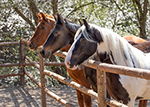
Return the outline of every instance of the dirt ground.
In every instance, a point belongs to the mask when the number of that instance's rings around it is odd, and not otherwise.
[[[39,88],[23,87],[18,87],[6,88],[0,87],[0,107],[42,107],[41,98],[41,92]],[[76,92],[74,88],[67,86],[62,86],[58,87],[55,87],[47,88],[51,91],[55,93],[59,96],[61,97],[70,103],[78,107]],[[47,97],[46,100],[47,107],[65,107],[50,97],[49,96],[45,96]],[[93,97],[93,107],[97,107],[97,103],[95,99]]]
[[[39,88],[23,87],[7,87],[9,88],[0,87],[0,107],[42,107],[41,98],[41,92]],[[59,96],[61,97],[70,103],[78,107],[76,92],[74,88],[67,86],[62,86],[58,87],[55,87],[47,88],[51,91],[55,93]],[[45,97],[47,97],[46,100],[47,107],[65,107],[53,99],[48,96]],[[92,107],[97,107],[97,102],[93,97],[93,103]],[[138,103],[136,101],[135,107],[137,107]],[[146,107],[150,107],[150,100],[148,103],[149,106]]]

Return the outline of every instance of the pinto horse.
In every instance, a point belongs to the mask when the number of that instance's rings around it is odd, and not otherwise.
[[[54,25],[55,21],[53,17],[54,16],[44,14],[41,12],[40,14],[42,15],[37,14],[38,18],[38,22],[39,22],[34,34],[33,35],[29,41],[29,49],[31,49],[35,51],[39,46],[43,45],[47,38],[50,33],[51,30]],[[71,78],[75,81],[79,83],[82,83],[82,81],[83,80],[79,78],[83,78],[86,76],[83,76],[84,72],[83,70],[73,70],[67,69],[68,72]],[[81,94],[78,90],[77,92],[77,96],[79,100],[80,99],[79,103],[80,107],[81,107],[82,104],[83,106],[83,97],[82,92]],[[92,79],[88,78],[90,77],[90,74],[89,77],[87,75],[86,78],[90,83],[94,89],[94,91],[97,91],[97,87],[96,83],[93,83]],[[66,51],[66,53],[69,49],[71,45],[72,44],[68,44],[68,45],[64,47],[64,45],[60,46],[63,47],[59,50]],[[92,72],[97,72],[94,69],[89,68],[85,69],[88,75],[88,69],[94,70],[90,73],[93,74]],[[62,39],[65,43],[67,42],[66,39]],[[61,18],[59,18],[60,20],[61,22]],[[76,28],[75,33],[77,30]],[[68,25],[70,25],[69,22]],[[95,78],[95,77],[96,76],[92,77]],[[88,82],[86,83],[87,85],[88,83]],[[46,24],[41,24],[44,23]],[[131,39],[130,41],[132,41]],[[83,82],[85,83],[85,81]],[[82,85],[84,84],[80,84]],[[73,36],[74,38],[74,35]]]
[[[97,51],[99,59],[101,59],[101,55],[105,56],[110,58],[111,63],[115,65],[119,65],[137,68],[148,69],[150,69],[150,62],[149,57],[150,59],[150,53],[144,53],[131,45],[123,38],[116,33],[108,29],[102,28],[98,26],[92,24],[88,24],[85,19],[84,21],[84,25],[78,30],[75,36],[75,40],[68,52],[68,53],[65,59],[65,63],[68,68],[72,69],[76,69],[78,65],[80,65],[83,61],[87,59]],[[122,101],[122,102],[130,107],[134,107],[135,101],[137,99],[143,100],[144,99],[150,99],[150,80],[147,80],[135,77],[127,76],[118,74],[106,73],[107,89],[109,93],[114,99],[118,101]]]

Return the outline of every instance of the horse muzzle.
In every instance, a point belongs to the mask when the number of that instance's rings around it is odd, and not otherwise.
[[[50,51],[46,51],[43,49],[41,49],[40,53],[42,56],[43,57],[47,59],[48,58],[51,56],[51,52]]]
[[[35,50],[37,49],[38,45],[37,44],[35,45],[31,42],[29,42],[28,46],[30,50],[36,51]]]
[[[78,68],[76,65],[72,64],[68,61],[66,61],[65,64],[68,69],[75,70]]]

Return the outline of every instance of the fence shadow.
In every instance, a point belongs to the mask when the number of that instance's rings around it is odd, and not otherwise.
[[[13,87],[9,88],[0,88],[0,107],[6,107],[10,106],[15,107],[39,107],[42,105],[37,102],[38,98],[40,102],[41,101],[40,94],[41,93],[37,94],[39,93],[35,93],[37,97],[35,98],[33,98],[31,94],[28,92],[28,88],[20,87]],[[30,89],[31,91],[31,88]],[[34,93],[33,94],[34,96]]]

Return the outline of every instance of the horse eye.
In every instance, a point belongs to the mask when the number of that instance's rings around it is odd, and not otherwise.
[[[80,42],[84,42],[84,39],[82,38],[80,38]]]
[[[41,29],[44,29],[44,26],[41,26]]]
[[[55,31],[55,34],[58,34],[58,31]]]

